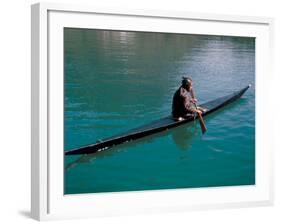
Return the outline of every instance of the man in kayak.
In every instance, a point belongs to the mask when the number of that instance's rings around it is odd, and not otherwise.
[[[183,120],[185,117],[190,116],[194,116],[195,112],[201,115],[205,110],[205,109],[197,107],[196,106],[197,100],[194,93],[192,83],[192,79],[187,77],[183,77],[182,81],[182,85],[180,87],[175,93],[173,97],[172,112],[173,117],[177,120]]]

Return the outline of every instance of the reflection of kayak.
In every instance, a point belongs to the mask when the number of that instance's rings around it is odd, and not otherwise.
[[[66,155],[87,154],[94,153],[105,150],[113,146],[117,145],[134,140],[138,139],[157,133],[179,126],[194,120],[194,117],[192,116],[180,121],[174,120],[170,115],[161,119],[152,122],[146,125],[133,129],[127,131],[127,132],[104,139],[97,142],[96,143],[71,150],[65,152],[65,156]],[[202,107],[207,109],[202,115],[204,116],[215,111],[240,98],[246,91],[250,86],[250,85],[246,87],[229,95],[216,99],[200,105]]]

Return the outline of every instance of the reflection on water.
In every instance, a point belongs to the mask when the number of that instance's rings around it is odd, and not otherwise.
[[[65,171],[68,171],[73,168],[77,166],[78,164],[89,163],[93,164],[97,158],[104,158],[108,157],[113,156],[117,153],[126,152],[128,149],[133,150],[137,144],[144,144],[149,142],[153,142],[155,139],[163,137],[171,136],[174,143],[180,150],[187,150],[191,146],[193,138],[194,138],[202,133],[198,125],[198,120],[196,120],[191,124],[186,124],[182,126],[169,130],[146,137],[130,142],[123,143],[123,144],[112,147],[106,150],[91,154],[80,155],[76,156],[73,160],[68,162],[65,167]]]
[[[179,149],[186,150],[191,146],[193,138],[199,134],[200,134],[198,127],[194,122],[193,127],[190,125],[188,125],[189,127],[184,126],[182,127],[177,128],[171,131],[172,139]],[[193,121],[196,122],[198,121]]]

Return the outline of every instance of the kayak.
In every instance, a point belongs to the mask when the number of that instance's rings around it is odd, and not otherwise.
[[[96,143],[84,146],[71,150],[65,151],[65,155],[69,155],[90,154],[99,152],[110,148],[116,145],[118,145],[148,136],[180,126],[193,121],[199,117],[189,116],[182,120],[175,120],[171,115],[166,117],[159,119],[148,124],[138,127],[108,138],[101,140],[97,141]],[[206,109],[202,115],[205,116],[216,111],[225,106],[235,101],[241,97],[248,89],[250,86],[250,85],[238,91],[236,91],[231,94],[207,102],[200,105],[199,106]]]

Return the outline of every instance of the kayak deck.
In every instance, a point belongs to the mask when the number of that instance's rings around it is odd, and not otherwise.
[[[76,149],[70,150],[65,152],[65,155],[69,155],[86,154],[95,153],[109,148],[115,145],[117,145],[134,140],[141,138],[173,128],[184,124],[192,121],[198,117],[190,116],[181,121],[175,120],[172,116],[168,116],[155,121],[150,123],[127,131],[119,134],[96,142],[96,143],[81,147]],[[222,97],[216,99],[200,105],[199,106],[208,109],[201,115],[204,116],[221,108],[228,104],[233,102],[242,96],[247,90],[250,86],[250,85],[240,90],[226,96]]]

